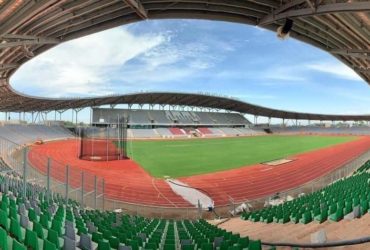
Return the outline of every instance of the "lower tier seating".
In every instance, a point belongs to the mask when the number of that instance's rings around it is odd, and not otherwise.
[[[327,220],[335,221],[336,222],[342,220],[344,216],[353,212],[360,216],[369,212],[370,202],[370,174],[368,171],[370,168],[370,161],[368,161],[350,176],[340,180],[322,189],[311,194],[305,195],[298,198],[279,205],[267,207],[261,210],[250,212],[246,212],[242,214],[242,218],[246,220],[250,220],[255,222],[259,221],[267,223],[286,223],[290,222],[307,224],[315,220],[321,223]]]
[[[194,250],[198,249],[207,250],[215,249],[224,250],[239,250],[243,249],[256,250],[262,249],[260,240],[252,240],[247,237],[242,237],[238,234],[234,234],[210,224],[203,220],[192,221],[188,220],[174,221],[176,220],[153,219],[113,212],[85,209],[80,207],[78,203],[72,200],[66,200],[56,193],[48,195],[44,187],[33,184],[27,183],[25,197],[23,197],[23,180],[17,175],[8,173],[0,176],[0,191],[1,195],[0,210],[0,250],[22,250],[30,249],[37,250],[76,249],[89,250],[93,249],[104,250],[114,249],[129,250],[155,249],[174,250],[178,249],[187,250]]]

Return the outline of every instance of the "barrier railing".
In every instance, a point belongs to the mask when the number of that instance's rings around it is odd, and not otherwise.
[[[87,207],[99,209],[104,209],[104,180],[101,178],[88,172],[85,172],[78,168],[69,166],[49,158],[47,156],[38,154],[33,151],[29,151],[27,145],[19,145],[6,139],[0,138],[0,153],[3,160],[7,165],[12,167],[17,172],[23,176],[25,181],[38,184],[42,186],[46,187],[48,193],[55,192],[60,194],[66,198],[75,200],[84,206]]]
[[[60,194],[67,198],[78,201],[82,206],[104,210],[110,210],[121,209],[130,214],[136,214],[153,217],[185,219],[184,218],[194,219],[202,217],[205,218],[211,218],[215,215],[194,207],[175,207],[167,207],[150,204],[146,205],[119,200],[106,196],[105,189],[106,185],[104,179],[89,172],[86,172],[76,166],[71,167],[42,155],[38,154],[33,151],[28,151],[27,145],[20,145],[0,137],[0,155],[5,163],[20,174],[26,177],[25,181],[39,184],[47,188],[47,192],[55,192]],[[215,208],[218,214],[225,217],[236,213],[237,208],[244,203],[251,205],[251,210],[261,208],[272,200],[272,198],[277,196],[284,200],[289,196],[294,198],[303,193],[310,193],[318,190],[337,180],[349,175],[367,161],[370,157],[370,150],[355,159],[351,160],[329,173],[298,187],[287,190],[283,190],[277,194],[271,194],[261,198],[251,200],[239,201],[234,201],[230,196],[228,205],[216,206]]]
[[[336,169],[324,175],[304,184],[294,188],[286,190],[283,190],[278,193],[271,194],[257,199],[235,202],[230,199],[229,204],[225,206],[221,206],[217,207],[219,211],[222,210],[226,210],[232,213],[236,213],[236,208],[244,203],[249,205],[248,207],[252,210],[259,209],[270,203],[274,199],[280,199],[284,201],[289,197],[295,198],[302,194],[307,194],[312,193],[319,190],[336,181],[350,175],[370,159],[370,150],[355,158],[348,161],[344,164]]]

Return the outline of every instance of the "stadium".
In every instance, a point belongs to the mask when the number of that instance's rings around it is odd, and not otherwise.
[[[152,19],[199,19],[243,24],[274,32],[283,40],[292,39],[326,52],[351,69],[366,83],[370,85],[370,3],[366,1],[260,0],[188,0],[184,1],[150,0],[39,0],[0,0],[0,111],[6,115],[0,126],[0,250],[42,249],[46,250],[63,249],[185,250],[300,249],[370,249],[370,114],[343,113],[339,114],[292,111],[249,102],[220,93],[176,91],[148,91],[74,98],[44,97],[26,94],[13,88],[12,81],[24,65],[65,43],[113,28]],[[72,119],[61,119],[66,111],[72,112]],[[82,112],[88,116],[88,122],[80,122]],[[47,63],[44,71],[32,72],[39,76],[47,73]],[[41,87],[53,86],[53,78]]]

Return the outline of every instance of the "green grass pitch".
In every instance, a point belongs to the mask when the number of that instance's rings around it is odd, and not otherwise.
[[[164,176],[177,177],[189,176],[231,169],[249,165],[283,158],[288,156],[354,140],[357,137],[315,136],[291,136],[274,135],[270,136],[241,137],[233,138],[198,139],[190,140],[133,141],[128,143],[128,152],[129,156],[153,176],[163,178]]]

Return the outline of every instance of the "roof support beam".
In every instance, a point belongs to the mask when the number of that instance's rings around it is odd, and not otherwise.
[[[285,11],[292,8],[293,7],[301,4],[307,1],[310,1],[308,0],[294,0],[292,1],[287,3],[281,6],[275,10],[273,11],[272,15],[275,15]]]
[[[306,0],[307,5],[314,11],[316,11],[317,7],[321,4],[323,0]]]
[[[290,9],[307,1],[310,1],[308,0],[294,0],[282,5],[278,8],[272,11],[273,12],[269,14],[264,17],[260,20],[259,25],[264,25],[263,23],[267,20],[274,18],[277,15]]]
[[[143,19],[147,19],[148,17],[147,12],[144,7],[140,1],[141,0],[123,0],[126,4],[130,6],[138,15],[139,16]]]
[[[12,47],[25,46],[33,45],[50,44],[57,44],[61,41],[57,40],[59,39],[41,37],[25,38],[13,38],[13,36],[1,36],[0,39],[4,41],[0,43],[0,49],[8,48]],[[12,40],[16,40],[17,41],[12,41]]]
[[[363,51],[357,50],[354,52],[351,51],[353,50],[331,50],[330,53],[339,55],[348,56],[355,58],[367,60],[370,60],[370,50],[367,50]]]
[[[358,72],[369,74],[370,74],[370,68],[355,67],[353,69]]]
[[[331,50],[330,51],[330,52],[335,54],[348,53],[353,53],[366,54],[370,54],[370,49],[333,49]]]
[[[37,36],[28,35],[16,34],[15,34],[2,34],[4,35],[0,35],[0,39],[7,40],[36,40],[41,38]]]
[[[0,71],[5,70],[16,68],[20,65],[16,64],[0,64]]]
[[[309,16],[328,14],[333,13],[337,14],[343,12],[355,12],[370,11],[370,2],[365,1],[363,2],[355,2],[337,3],[321,5],[316,7],[316,10],[312,10],[312,8],[307,8],[291,10],[287,9],[287,10],[278,14],[270,14],[263,18],[261,20],[258,25],[263,26],[273,23],[286,18],[302,17]]]

